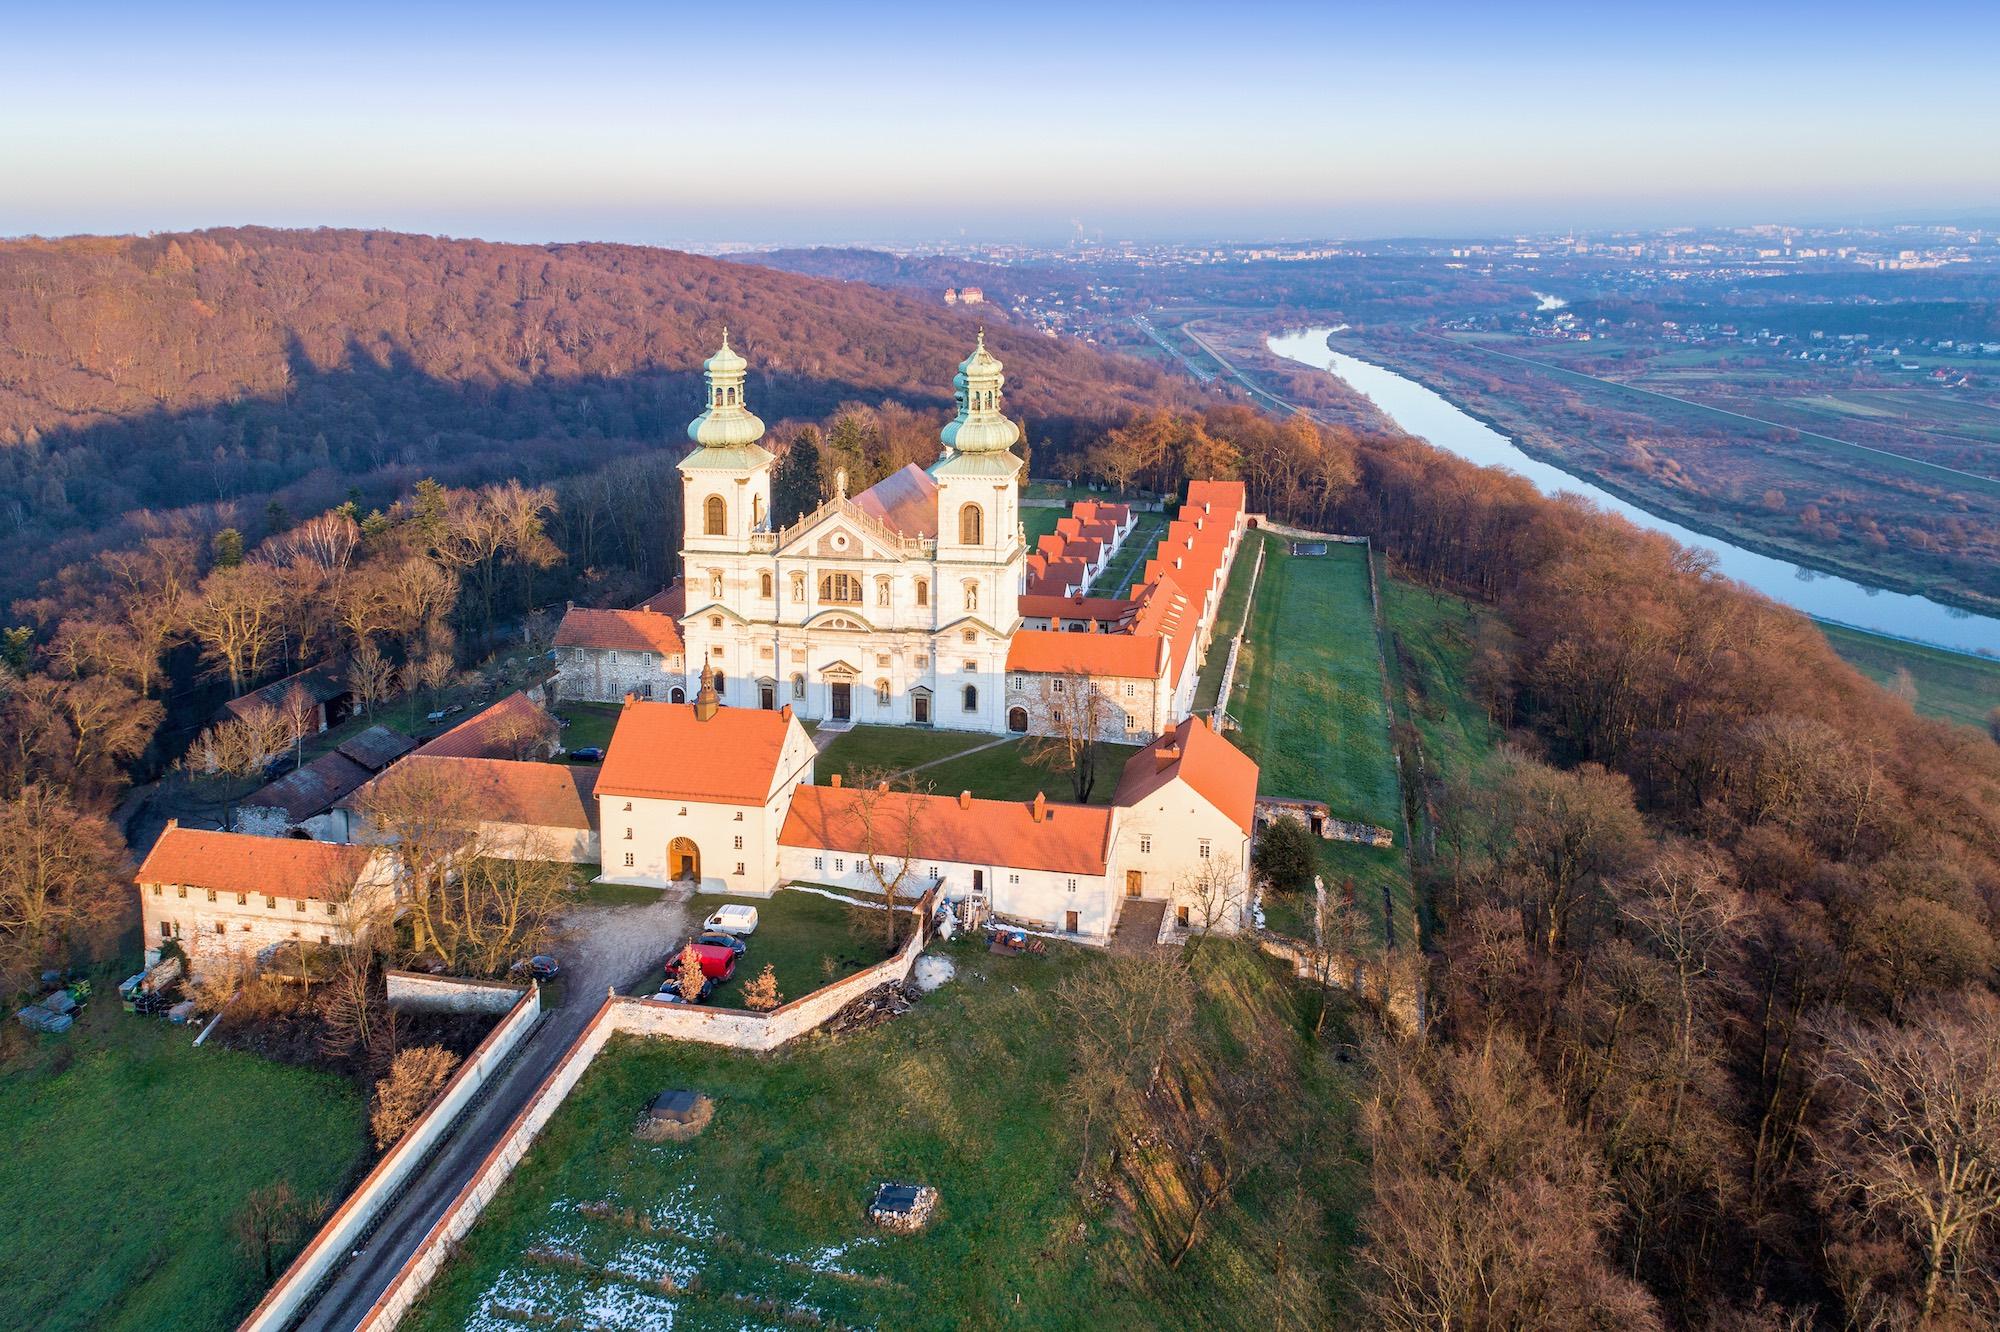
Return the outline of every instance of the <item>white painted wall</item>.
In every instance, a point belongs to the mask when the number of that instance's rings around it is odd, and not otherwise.
[[[1205,913],[1199,894],[1190,884],[1203,865],[1214,865],[1226,872],[1232,886],[1223,914],[1212,928],[1229,933],[1241,927],[1248,899],[1249,835],[1178,777],[1135,804],[1120,807],[1113,831],[1112,878],[1117,894],[1126,894],[1129,874],[1139,874],[1139,897],[1168,902],[1170,922],[1181,905],[1189,906],[1192,924],[1200,924]],[[1132,762],[1149,761],[1143,755]]]

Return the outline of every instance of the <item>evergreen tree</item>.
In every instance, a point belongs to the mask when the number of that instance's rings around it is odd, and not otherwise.
[[[808,425],[796,435],[774,471],[772,505],[774,526],[783,528],[817,507],[825,498],[827,489],[820,449],[819,431]]]
[[[266,536],[274,536],[286,530],[291,524],[291,518],[285,506],[278,499],[273,499],[266,505],[264,517]]]
[[[852,496],[873,483],[869,473],[868,457],[872,449],[874,432],[869,423],[851,414],[843,414],[835,420],[828,440],[826,465],[829,490],[834,472],[844,470],[847,478],[847,493]]]
[[[243,563],[245,541],[240,531],[232,527],[223,529],[215,534],[212,543],[212,549],[215,568],[235,568]]]

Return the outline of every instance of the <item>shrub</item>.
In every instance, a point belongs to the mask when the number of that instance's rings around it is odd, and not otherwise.
[[[1253,857],[1255,868],[1273,891],[1284,893],[1301,891],[1311,886],[1317,870],[1317,839],[1306,823],[1282,816],[1260,831]]]
[[[387,1076],[377,1082],[369,1122],[379,1149],[386,1150],[401,1139],[425,1112],[450,1077],[458,1062],[457,1056],[439,1046],[417,1046],[398,1051]]]

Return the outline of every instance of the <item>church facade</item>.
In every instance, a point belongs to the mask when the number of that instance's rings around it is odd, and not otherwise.
[[[927,470],[910,466],[852,497],[840,475],[832,497],[782,531],[769,522],[773,455],[760,443],[764,427],[743,399],[746,362],[726,344],[707,362],[708,407],[689,427],[696,448],[679,464],[684,486],[683,638],[691,684],[707,670],[724,705],[769,710],[789,705],[801,717],[834,723],[899,724],[998,732],[1005,730],[1004,683],[1010,642],[1016,630],[1025,553],[1020,533],[1018,428],[1002,414],[1003,366],[985,349],[983,337],[954,380],[958,414],[942,431],[942,456]]]

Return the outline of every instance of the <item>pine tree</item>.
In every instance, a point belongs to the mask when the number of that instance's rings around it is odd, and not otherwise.
[[[783,528],[818,507],[827,494],[820,448],[819,431],[808,425],[798,433],[779,462],[774,474],[772,503],[774,527]]]
[[[233,568],[242,564],[245,544],[241,532],[234,528],[225,528],[215,534],[212,544],[215,568]]]

